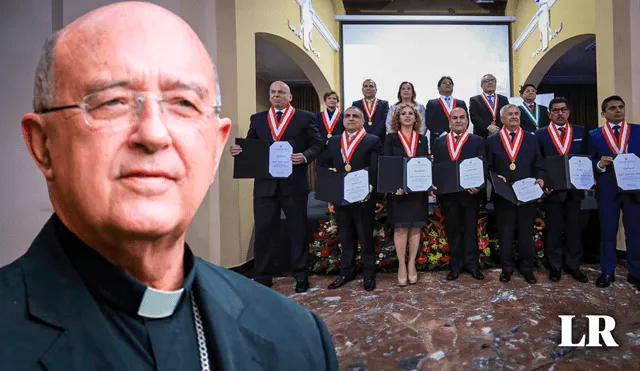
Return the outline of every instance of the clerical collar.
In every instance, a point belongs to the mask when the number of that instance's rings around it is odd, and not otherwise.
[[[164,291],[156,290],[145,285],[107,260],[95,250],[87,245],[74,234],[55,216],[55,222],[56,233],[65,251],[79,275],[81,279],[98,302],[103,302],[112,307],[133,316],[137,315],[148,318],[162,318],[171,316],[181,301],[189,300],[187,296],[192,288],[196,273],[194,256],[186,244],[184,258],[185,278],[182,289],[174,291]]]

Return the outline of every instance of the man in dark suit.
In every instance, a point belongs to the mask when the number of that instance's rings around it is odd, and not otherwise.
[[[517,106],[509,104],[502,108],[500,115],[503,127],[499,132],[488,137],[487,142],[487,157],[489,170],[495,172],[502,181],[511,183],[526,178],[535,178],[538,185],[544,186],[543,162],[536,136],[526,132],[520,128],[520,112]],[[493,198],[495,206],[495,211],[499,234],[500,260],[502,271],[500,277],[500,282],[509,282],[516,267],[513,254],[515,229],[518,228],[518,253],[519,257],[518,268],[528,283],[533,284],[537,282],[532,270],[535,257],[535,252],[533,244],[533,229],[536,211],[536,202],[525,203],[517,206],[499,195],[495,194]]]
[[[501,126],[500,113],[503,107],[509,103],[508,97],[495,93],[496,87],[496,77],[490,74],[485,74],[481,80],[481,87],[483,91],[481,94],[470,98],[469,111],[471,121],[473,125],[473,133],[486,139],[490,135],[498,132]]]
[[[292,97],[289,87],[281,81],[277,81],[270,85],[270,100],[272,107],[268,110],[251,115],[247,139],[256,139],[272,143],[276,141],[293,141],[293,153],[291,157],[293,171],[290,177],[282,179],[256,179],[254,185],[254,215],[255,231],[254,254],[254,280],[270,287],[273,283],[270,268],[274,253],[273,242],[282,210],[286,215],[291,241],[290,256],[292,267],[292,274],[296,281],[295,291],[299,293],[307,291],[309,287],[308,274],[308,248],[306,239],[307,207],[309,188],[307,170],[308,164],[321,154],[324,144],[320,136],[314,114],[301,110],[297,110],[290,104]],[[231,155],[236,156],[242,152],[242,148],[237,144],[230,147]]]
[[[436,139],[449,129],[450,121],[450,113],[454,108],[459,107],[467,111],[467,107],[464,101],[452,97],[454,84],[451,76],[444,76],[439,79],[437,88],[441,97],[429,100],[426,105],[425,112],[425,123],[430,133],[429,140],[432,147]]]
[[[185,242],[186,231],[214,178],[232,124],[219,116],[220,95],[212,62],[196,34],[182,19],[155,4],[130,2],[111,4],[82,16],[48,39],[37,68],[33,112],[22,117],[22,132],[30,154],[45,177],[54,212],[23,257],[0,269],[0,367],[4,370],[240,370],[271,369],[338,370],[338,365],[329,334],[320,319],[298,304],[235,273],[196,258]],[[78,59],[85,52],[92,58]]]
[[[357,241],[360,240],[364,280],[364,289],[369,292],[376,288],[375,276],[376,260],[373,235],[375,208],[375,200],[369,199],[362,202],[341,206],[335,205],[335,211],[339,237],[342,247],[342,254],[340,259],[341,267],[339,277],[329,285],[329,289],[335,289],[341,287],[356,277],[356,263]],[[364,130],[365,120],[363,112],[358,107],[350,107],[344,111],[344,120],[345,132],[341,135],[330,139],[328,145],[329,156],[324,166],[341,172],[349,172],[368,168],[370,190],[375,189],[377,178],[377,171],[378,157],[382,151],[382,146],[380,140],[377,136],[369,134]]]
[[[386,132],[386,118],[388,113],[389,107],[388,101],[379,99],[376,97],[377,91],[376,83],[371,79],[363,80],[362,91],[364,97],[362,100],[354,101],[351,105],[360,109],[364,114],[364,129],[369,133],[378,136],[382,143],[384,143]]]
[[[477,235],[477,224],[482,196],[475,187],[466,191],[455,193],[438,195],[437,197],[445,217],[445,225],[448,243],[451,253],[450,270],[446,280],[456,280],[461,272],[465,270],[469,272],[473,278],[480,280],[485,279],[479,268],[479,253]],[[485,154],[485,147],[483,138],[467,132],[468,120],[466,110],[461,107],[452,109],[450,116],[450,130],[448,134],[437,139],[433,147],[434,163],[457,161],[461,162],[467,159],[479,157],[484,160]]]
[[[605,125],[590,132],[589,143],[589,153],[592,158],[597,178],[596,196],[598,199],[601,229],[600,258],[601,274],[596,281],[596,286],[604,288],[609,286],[611,282],[615,281],[616,251],[617,236],[620,213],[622,209],[627,255],[628,281],[640,289],[640,229],[637,224],[640,219],[640,192],[619,192],[614,172],[613,159],[618,155],[626,153],[640,153],[640,125],[627,123],[625,119],[625,104],[622,98],[618,96],[612,96],[605,99],[601,104],[602,115],[606,120]]]
[[[521,111],[521,126],[525,131],[533,133],[538,129],[549,125],[549,117],[547,107],[540,105],[535,102],[537,90],[534,84],[526,84],[520,88],[520,95],[523,101],[519,107]]]
[[[546,253],[550,266],[549,279],[554,282],[561,280],[561,269],[564,263],[566,271],[575,279],[583,283],[588,282],[588,278],[579,269],[582,253],[580,222],[580,212],[581,202],[584,198],[584,190],[559,190],[545,189],[547,197],[545,201],[546,211]],[[551,124],[536,131],[542,157],[561,156],[571,154],[587,154],[587,134],[584,127],[570,124],[568,120],[571,112],[566,98],[558,97],[551,101],[548,115],[551,120]]]

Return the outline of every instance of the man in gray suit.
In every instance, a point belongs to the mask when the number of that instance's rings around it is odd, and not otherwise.
[[[24,256],[0,270],[0,364],[3,369],[94,370],[240,370],[271,369],[338,370],[337,359],[327,328],[316,315],[281,295],[232,272],[194,257],[184,238],[186,230],[214,178],[230,130],[231,120],[219,118],[220,94],[213,64],[196,34],[183,20],[159,6],[143,3],[117,3],[87,13],[51,37],[45,45],[36,74],[34,111],[22,117],[22,130],[27,148],[46,180],[54,213]]]

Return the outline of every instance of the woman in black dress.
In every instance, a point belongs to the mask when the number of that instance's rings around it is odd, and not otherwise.
[[[405,193],[402,189],[398,189],[395,194],[390,194],[388,198],[389,217],[394,226],[394,242],[399,263],[398,280],[399,286],[406,286],[407,280],[414,285],[418,279],[415,263],[420,241],[421,228],[427,224],[428,210],[428,192]],[[404,103],[397,106],[393,114],[391,125],[391,131],[386,137],[383,156],[401,156],[408,157],[425,156],[429,154],[428,140],[424,135],[420,135],[422,123],[422,119],[419,112],[413,105]],[[408,269],[405,261],[405,255],[407,247],[407,241],[409,246]]]

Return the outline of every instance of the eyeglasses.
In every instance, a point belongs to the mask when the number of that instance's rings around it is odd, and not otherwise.
[[[495,83],[496,81],[496,79],[486,79],[482,82],[485,83]]]
[[[220,104],[208,105],[200,95],[195,90],[187,89],[181,89],[163,92],[160,97],[154,94],[145,94],[125,88],[111,88],[84,96],[82,103],[42,109],[41,114],[69,109],[78,108],[82,110],[85,122],[89,126],[96,128],[133,125],[135,116],[142,114],[145,101],[152,100],[157,101],[161,113],[167,124],[171,123],[179,126],[203,124],[207,118],[220,113]]]
[[[569,111],[569,109],[565,107],[562,108],[556,108],[550,109],[550,113],[551,112],[555,114],[561,113],[559,112],[565,113]]]

